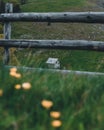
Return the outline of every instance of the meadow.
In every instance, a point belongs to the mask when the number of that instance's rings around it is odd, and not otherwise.
[[[104,87],[103,77],[80,76],[76,75],[56,73],[50,72],[41,72],[30,70],[32,71],[21,70],[23,69],[17,69],[16,74],[20,74],[20,76],[12,75],[11,70],[4,67],[3,66],[0,75],[0,80],[1,84],[0,91],[0,129],[5,130],[37,130],[35,129],[42,130],[67,130],[69,129],[74,130],[78,129],[79,130],[99,130],[97,129],[103,130],[104,126],[103,121],[104,123],[104,100],[103,102],[104,95],[103,90],[104,92]],[[61,116],[52,116],[51,113],[53,112],[57,112]],[[59,121],[58,125],[51,123],[54,121]],[[41,103],[45,101],[47,101],[46,106]],[[50,104],[50,101],[52,105],[47,105]],[[30,85],[25,85],[23,84],[28,84]]]
[[[0,130],[77,130],[104,130],[104,100],[103,102],[104,94],[104,85],[103,76],[84,76],[72,74],[65,74],[47,71],[39,72],[33,69],[29,70],[23,69],[20,67],[10,68],[3,65],[2,61],[3,49],[1,49],[0,62]],[[9,65],[20,66],[38,67],[43,68],[47,68],[45,62],[48,57],[58,57],[61,63],[61,69],[81,70],[88,71],[93,71],[104,72],[104,59],[103,52],[82,51],[62,50],[41,50],[31,49],[11,48],[11,55]],[[52,24],[48,27],[46,23],[12,23],[12,38],[37,39],[76,39],[99,40],[104,40],[103,34],[104,34],[103,30],[100,28],[104,26],[102,25],[74,24]],[[39,12],[58,11],[84,11],[88,9],[91,10],[95,4],[88,1],[78,0],[56,0],[58,1],[52,0],[51,2],[48,0],[43,1],[41,0],[28,0],[28,4],[21,5],[22,12],[33,11]]]

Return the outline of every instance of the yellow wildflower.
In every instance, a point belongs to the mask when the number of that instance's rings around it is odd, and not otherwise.
[[[59,120],[55,120],[51,122],[51,125],[54,127],[60,127],[62,124],[63,123]]]
[[[14,68],[10,68],[10,72],[16,72],[17,70],[17,68],[13,67]]]
[[[26,82],[22,84],[22,88],[27,90],[31,88],[31,84],[28,82]]]
[[[21,78],[21,74],[19,73],[15,73],[14,77],[17,78]]]
[[[9,74],[14,77],[15,77],[16,73],[17,72],[11,71]]]
[[[50,114],[51,117],[55,118],[59,118],[61,115],[61,113],[56,111],[51,111]]]
[[[21,74],[19,73],[17,73],[17,68],[14,67],[10,69],[10,73],[9,74],[13,77],[17,78],[21,78]]]
[[[15,90],[16,88],[17,90],[21,88],[21,85],[20,84],[16,84],[15,86]]]
[[[53,102],[48,100],[43,100],[41,103],[42,106],[47,109],[51,108],[53,106]]]

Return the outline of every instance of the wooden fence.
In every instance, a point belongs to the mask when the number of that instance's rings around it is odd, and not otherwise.
[[[13,8],[11,4],[7,4],[6,6],[6,10],[4,11],[7,13],[0,14],[0,22],[4,23],[4,35],[5,35],[4,39],[1,39],[0,42],[0,46],[5,48],[5,52],[4,63],[7,64],[9,60],[9,49],[7,48],[14,47],[28,48],[26,47],[33,48],[39,48],[58,49],[68,49],[85,50],[104,51],[104,42],[102,41],[95,41],[77,40],[35,40],[13,39],[11,41],[11,22],[22,22],[20,21],[27,22],[46,22],[51,23],[55,22],[70,23],[104,23],[104,12],[72,12],[54,13],[55,12],[49,13],[12,13],[12,8]],[[100,75],[104,75],[103,73]]]

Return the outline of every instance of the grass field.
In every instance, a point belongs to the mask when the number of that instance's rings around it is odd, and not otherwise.
[[[46,62],[49,57],[57,57],[59,60],[61,65],[61,69],[75,70],[86,71],[91,71],[104,72],[104,59],[103,52],[98,52],[82,51],[75,51],[71,50],[67,51],[63,50],[64,51],[60,50],[41,50],[41,52],[38,48],[38,50],[30,49],[25,49],[23,50],[18,52],[14,52],[14,55],[11,55],[11,59],[10,64],[11,65],[17,66],[15,65],[22,66],[22,65],[25,66],[34,67],[47,68],[47,66]]]
[[[104,85],[103,76],[83,76],[68,74],[64,74],[51,72],[25,71],[27,70],[17,69],[16,73],[11,73],[10,70],[3,65],[1,59],[0,62],[0,130],[104,130],[104,100],[103,102],[104,94]],[[21,66],[40,67],[47,68],[45,62],[48,57],[58,57],[61,64],[61,69],[81,70],[88,71],[95,71],[104,72],[104,57],[103,52],[81,51],[77,51],[53,50],[19,49],[11,48],[11,57],[9,65]],[[12,24],[12,38],[37,39],[76,39],[99,40],[104,40],[104,36],[103,25],[75,24],[51,24],[51,26],[47,26],[47,23],[18,23]],[[86,9],[91,10],[91,6],[95,6],[94,0],[93,3],[88,1],[76,0],[51,0],[53,1],[45,0],[46,1],[39,0],[28,0],[28,4],[22,5],[21,7],[24,12],[29,11],[35,12],[62,11],[85,11]],[[47,101],[51,106],[49,107],[42,105],[43,101]],[[56,117],[49,114],[54,111],[60,114]],[[3,50],[0,50],[0,60],[3,55]],[[58,123],[53,123],[56,119]]]
[[[104,100],[103,102],[104,95],[103,91],[104,89],[103,85],[104,87],[103,77],[92,77],[73,75],[65,75],[58,73],[39,72],[35,71],[23,71],[19,69],[18,68],[17,73],[22,74],[21,78],[17,78],[10,75],[10,71],[6,68],[2,68],[2,71],[0,71],[0,80],[1,84],[0,91],[0,114],[1,112],[0,121],[0,129],[5,130],[57,130],[55,129],[62,130],[67,130],[69,129],[74,130],[78,129],[79,130],[103,130],[104,126],[103,124],[104,120]],[[53,102],[53,106],[49,108],[42,106],[42,102],[46,100]],[[52,111],[56,111],[60,113],[61,115],[60,117],[54,118],[56,117],[51,117],[50,114]],[[57,119],[61,122],[60,126],[57,127],[51,123],[53,121]],[[24,83],[30,83],[32,87],[28,88],[23,87],[23,84]],[[16,87],[17,84],[22,86],[22,87]]]
[[[65,1],[62,0],[58,1],[60,0],[55,1],[57,0],[50,0],[52,1],[48,0],[43,1],[41,0],[28,0],[28,1],[27,5],[23,5],[22,8],[23,11],[28,12],[34,12],[32,11],[39,12],[50,12],[54,11],[52,12],[63,11],[68,11],[69,8],[75,6],[80,6],[84,4],[85,0],[76,0],[78,1],[74,0],[68,0],[70,1],[64,0]]]

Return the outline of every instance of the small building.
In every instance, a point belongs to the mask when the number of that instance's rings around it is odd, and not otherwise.
[[[60,63],[58,59],[59,58],[48,58],[48,61],[47,59],[46,63],[48,66],[48,68],[55,69],[60,68]]]

